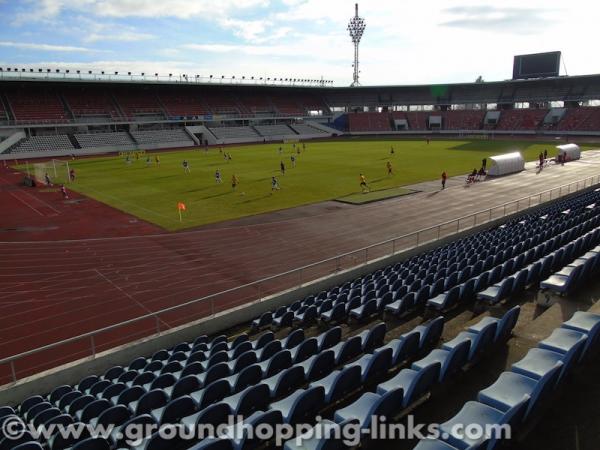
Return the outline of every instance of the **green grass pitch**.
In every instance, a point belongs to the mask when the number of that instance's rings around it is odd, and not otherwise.
[[[364,172],[372,192],[439,178],[444,169],[450,176],[464,174],[480,166],[482,158],[519,149],[528,160],[534,160],[545,147],[552,156],[555,152],[553,143],[473,140],[432,140],[429,145],[423,140],[367,140],[353,139],[340,141],[307,142],[305,151],[296,156],[297,162],[295,169],[291,165],[292,144],[273,144],[225,147],[224,151],[231,154],[233,160],[225,161],[218,148],[212,148],[207,152],[198,149],[160,153],[160,168],[154,162],[147,168],[145,155],[127,165],[123,156],[112,156],[80,159],[68,162],[76,171],[77,179],[67,187],[169,230],[175,230],[343,197],[360,193],[359,174]],[[177,202],[184,202],[187,208],[180,223],[177,208]],[[277,176],[281,189],[271,192],[271,176]],[[231,174],[237,174],[240,182],[235,193],[231,186]],[[221,169],[223,184],[216,184],[214,174],[217,169]],[[181,164],[184,159],[189,160],[191,173],[185,174]],[[386,167],[387,160],[392,162],[394,175],[388,177]],[[285,163],[286,172],[283,177],[279,170],[281,160]],[[278,153],[279,146],[283,147],[283,156]],[[396,154],[389,155],[392,145]]]

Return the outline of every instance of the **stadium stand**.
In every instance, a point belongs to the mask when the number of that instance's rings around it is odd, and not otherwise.
[[[14,147],[10,149],[10,153],[37,152],[41,151],[58,150],[56,149],[74,151],[75,148],[67,135],[43,135],[41,136],[33,136],[22,141]]]
[[[211,127],[210,130],[218,139],[247,139],[251,141],[256,139],[260,137],[256,131],[251,127]]]
[[[37,91],[28,89],[26,90],[15,91],[7,93],[6,97],[9,103],[17,123],[63,123],[68,120],[68,116],[65,110],[65,107],[56,93],[42,90]]]
[[[556,129],[566,131],[582,131],[597,130],[600,125],[600,108],[594,107],[580,107],[578,108],[568,108],[561,121],[557,124]]]
[[[481,110],[455,110],[451,111],[442,111],[443,121],[443,128],[449,130],[478,130],[482,127],[485,111]]]
[[[107,91],[98,89],[80,89],[72,88],[65,90],[63,95],[69,107],[75,118],[87,121],[93,121],[102,118],[119,119],[120,115],[110,95]]]
[[[240,110],[239,105],[232,96],[227,93],[206,93],[202,95],[204,100],[208,106],[210,111],[215,114],[227,114],[240,115]]]
[[[112,146],[121,147],[134,145],[135,143],[127,132],[110,132],[106,133],[97,133],[77,134],[73,135],[82,148],[103,147]]]
[[[314,127],[308,124],[291,124],[290,126],[297,134],[302,135],[306,135],[321,134],[326,135],[328,134],[324,131],[320,129]]]
[[[410,111],[406,113],[406,117],[409,123],[410,130],[428,130],[428,119],[432,112],[433,111]]]
[[[349,131],[391,131],[390,119],[388,113],[369,112],[367,113],[351,113],[348,115]]]
[[[147,91],[123,90],[115,90],[114,95],[118,104],[126,117],[132,120],[155,118],[161,119],[165,117],[163,111],[155,94]]]
[[[198,96],[178,93],[161,93],[159,96],[159,101],[163,104],[168,117],[173,118],[186,117],[203,116],[207,113],[207,109]]]
[[[171,142],[186,143],[189,145],[193,145],[194,143],[188,134],[183,129],[166,129],[164,130],[138,131],[132,131],[131,134],[138,144],[155,144]]]
[[[292,135],[295,133],[286,125],[257,125],[253,127],[260,135],[265,137],[284,136]]]
[[[496,127],[497,130],[534,130],[539,127],[544,118],[549,111],[545,109],[512,109],[510,110],[504,110],[501,112],[499,121]]]

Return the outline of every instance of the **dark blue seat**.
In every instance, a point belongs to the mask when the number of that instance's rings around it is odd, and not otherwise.
[[[469,327],[468,331],[476,333],[480,333],[483,328],[491,323],[496,323],[496,333],[494,339],[494,343],[498,343],[505,342],[510,336],[514,327],[517,323],[520,312],[520,306],[515,306],[505,313],[501,319],[488,316],[484,317],[476,324]]]
[[[100,394],[108,387],[112,384],[111,381],[107,380],[99,380],[92,386],[88,389],[86,393],[90,395],[97,396]]]
[[[321,313],[319,317],[322,322],[329,323],[338,323],[344,321],[346,317],[346,304],[342,303],[338,303],[330,310]]]
[[[140,397],[140,399],[131,403],[129,406],[135,415],[139,415],[143,414],[148,413],[154,409],[159,408],[166,405],[168,401],[168,397],[163,390],[158,389],[156,390],[150,391]]]
[[[120,426],[131,418],[131,413],[129,409],[123,405],[116,405],[109,408],[104,411],[96,418],[91,420],[90,423],[95,426],[102,426],[106,427],[111,426]]]
[[[230,373],[234,374],[238,373],[244,369],[258,362],[258,359],[255,351],[250,350],[240,355],[234,360],[229,362],[228,365]]]
[[[313,337],[314,338],[309,338],[296,347],[290,350],[291,355],[293,364],[299,363],[318,353],[319,351],[319,347],[317,339]]]
[[[372,417],[392,417],[398,410],[398,405],[402,402],[403,392],[401,388],[387,392],[382,395],[369,392],[365,393],[353,403],[335,412],[334,419],[338,424],[353,419],[358,419],[360,428],[365,429],[370,427]]]
[[[108,400],[104,399],[99,399],[91,402],[87,405],[81,410],[76,413],[76,417],[81,421],[87,423],[92,419],[97,418],[100,414],[113,406]]]
[[[291,349],[295,347],[304,341],[305,337],[304,330],[300,328],[289,333],[285,338],[281,340],[281,344],[283,349]]]
[[[428,349],[432,348],[437,345],[443,331],[444,321],[444,317],[440,316],[430,321],[423,325],[419,325],[412,330],[420,334],[420,338],[419,345],[420,351],[424,351]]]
[[[485,301],[490,304],[494,304],[499,302],[505,299],[511,294],[513,285],[514,279],[513,277],[508,277],[498,283],[493,285],[482,291],[477,294],[478,299]]]
[[[76,416],[77,412],[82,410],[90,403],[96,400],[96,397],[89,395],[84,395],[76,399],[69,405],[67,413],[73,416]],[[40,404],[36,405],[29,410],[25,416],[25,420],[30,420],[35,410],[35,414],[44,409],[47,409],[46,403],[51,406],[51,404],[45,402]],[[140,387],[144,393],[146,392]]]
[[[337,326],[332,328],[325,332],[320,334],[317,338],[318,347],[320,351],[331,348],[339,343],[341,339],[342,335],[342,331],[341,327]]]
[[[419,353],[419,346],[420,336],[418,332],[407,332],[398,339],[394,339],[381,348],[391,348],[393,352],[392,357],[392,366],[395,366],[415,356]]]
[[[283,370],[276,374],[268,378],[265,378],[261,381],[269,387],[271,398],[279,398],[298,388],[305,383],[305,379],[304,368],[299,365],[296,365]]]
[[[317,380],[321,378],[331,371],[331,368],[335,366],[335,355],[333,350],[327,349],[313,356],[298,364],[299,366],[303,368],[306,381],[310,381]]]
[[[300,435],[300,439],[291,439],[285,442],[283,448],[285,450],[342,450],[346,447],[344,443],[342,430],[347,429],[346,427],[351,424],[358,424],[358,419],[353,419],[338,424],[325,419],[316,424],[312,429],[306,432],[306,434]]]
[[[300,389],[283,399],[277,402],[271,404],[271,409],[280,411],[285,423],[293,425],[300,423],[305,423],[313,419],[316,411],[320,409],[324,401],[324,388],[319,385],[314,387],[310,387],[304,390]]]
[[[317,306],[309,306],[305,311],[294,316],[294,321],[299,323],[300,326],[304,326],[309,324],[317,319],[318,315]]]
[[[384,311],[392,314],[396,316],[400,316],[414,307],[416,295],[415,292],[409,292],[404,295],[393,302],[385,306]]]
[[[230,361],[237,358],[244,353],[248,352],[253,350],[253,346],[251,342],[249,341],[245,341],[240,343],[233,348],[227,352]]]
[[[377,298],[373,298],[368,300],[364,303],[356,308],[349,310],[349,316],[354,319],[358,321],[362,321],[377,313],[378,312],[377,303]]]
[[[576,311],[570,320],[564,322],[561,326],[562,328],[571,329],[582,333],[586,333],[588,337],[585,347],[582,354],[583,357],[588,357],[595,353],[598,349],[598,345],[597,344],[600,337],[600,315],[587,312]]]
[[[461,449],[472,448],[483,448],[483,444],[489,439],[486,436],[478,437],[478,439],[470,439],[471,435],[467,433],[459,432],[465,424],[469,424],[478,425],[481,430],[489,430],[491,425],[499,425],[510,424],[514,417],[520,417],[527,406],[528,397],[524,397],[523,399],[505,412],[481,403],[472,401],[467,402],[459,412],[454,417],[440,425],[443,440],[449,444]],[[495,437],[488,444],[487,449],[491,450],[495,448],[497,443]]]
[[[48,397],[48,401],[56,405],[64,395],[74,390],[70,385],[62,385],[52,390]],[[0,408],[0,418],[2,415],[2,408]],[[122,373],[122,368],[119,367],[111,369],[111,370],[120,368]],[[108,378],[109,382],[113,378]],[[117,376],[113,377],[117,379]]]
[[[362,386],[361,377],[361,368],[357,365],[351,365],[340,370],[337,370],[329,374],[328,376],[317,381],[313,381],[310,385],[310,387],[314,387],[321,386],[324,390],[325,400],[326,404],[331,404],[340,400],[350,393],[358,389]]]
[[[469,354],[470,345],[470,341],[463,341],[451,350],[438,349],[434,349],[424,358],[418,361],[413,362],[411,368],[418,371],[427,367],[436,362],[440,364],[439,377],[438,381],[441,383],[456,372],[467,363]]]
[[[440,370],[440,362],[434,362],[418,370],[408,369],[403,369],[395,376],[389,380],[377,386],[377,393],[380,395],[399,390],[403,392],[400,405],[405,408],[412,404],[428,392],[431,387],[438,381]]]
[[[202,373],[197,376],[200,383],[204,386],[208,385],[214,381],[229,376],[230,372],[228,364],[224,362],[221,362],[209,368],[206,372]]]
[[[458,303],[460,295],[461,286],[454,286],[447,291],[427,301],[427,306],[438,311],[446,310],[453,307]]]
[[[449,351],[466,341],[470,341],[470,346],[468,358],[469,362],[471,362],[475,360],[493,344],[496,334],[497,324],[493,322],[482,327],[480,331],[476,332],[467,331],[461,332],[453,339],[443,344],[442,348]]]
[[[244,389],[261,381],[263,377],[262,368],[258,364],[254,364],[241,370],[241,371],[223,379],[229,383],[231,393],[235,393],[239,392]]]
[[[272,322],[272,325],[277,328],[291,327],[293,323],[294,317],[294,312],[290,311],[286,311],[282,316],[274,318]]]
[[[272,331],[268,331],[263,334],[257,339],[254,342],[253,349],[256,350],[262,349],[266,344],[274,340],[274,334]]]
[[[361,344],[363,351],[367,351],[378,347],[382,345],[387,331],[387,325],[383,322],[381,322],[364,331],[358,335],[361,339]]]
[[[523,420],[527,420],[530,415],[538,413],[536,408],[538,404],[544,401],[552,392],[556,384],[563,365],[559,360],[552,370],[551,370],[538,380],[513,372],[503,372],[493,384],[487,388],[479,392],[477,400],[482,403],[488,405],[501,411],[505,412],[520,402],[525,396],[529,397],[527,408],[523,415]]]
[[[511,371],[534,379],[539,380],[545,376],[548,372],[552,371],[558,362],[562,362],[563,366],[558,379],[557,383],[561,383],[570,372],[573,366],[581,354],[585,341],[579,341],[566,353],[560,353],[544,349],[536,348],[530,349],[524,358],[518,361],[511,366]]]
[[[253,431],[263,426],[269,426],[269,429],[275,429],[278,425],[283,424],[283,419],[280,411],[257,411],[240,422],[227,428],[220,439],[231,441],[235,450],[253,450],[265,444],[265,441],[260,439]]]
[[[391,348],[383,348],[376,351],[372,354],[367,354],[351,364],[360,367],[361,371],[361,380],[364,384],[367,381],[372,382],[377,380],[387,373],[391,366],[393,352]]]
[[[229,405],[233,415],[247,417],[256,411],[266,409],[269,403],[270,395],[269,387],[265,383],[261,383],[251,386],[236,394],[223,399],[222,403]]]
[[[289,367],[291,367],[292,363],[292,355],[290,350],[281,350],[269,359],[258,364],[262,370],[263,378],[269,377]]]
[[[336,365],[343,364],[359,355],[363,352],[362,347],[362,340],[360,336],[354,336],[344,341],[343,341],[331,348],[334,352]]]
[[[183,396],[169,402],[163,407],[155,409],[150,412],[151,416],[155,419],[157,423],[161,425],[168,424],[176,424],[184,417],[188,416],[196,412],[196,402],[189,396]]]
[[[213,382],[199,391],[194,392],[190,395],[196,403],[199,410],[203,409],[213,403],[221,400],[231,393],[229,382],[227,380],[221,379]]]
[[[283,347],[282,342],[278,340],[274,340],[266,344],[258,353],[257,358],[258,356],[258,361],[262,362],[267,360],[277,353],[281,351]]]
[[[202,426],[211,426],[215,427],[228,423],[228,420],[232,413],[232,412],[228,404],[220,402],[209,405],[198,412],[183,418],[181,420],[182,425],[189,429],[197,430]]]
[[[61,415],[61,411],[56,407],[52,407],[44,410],[35,415],[30,422],[36,427],[38,427],[42,425],[53,418]],[[0,446],[1,449],[1,443]]]

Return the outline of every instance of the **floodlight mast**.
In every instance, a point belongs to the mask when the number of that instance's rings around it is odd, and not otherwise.
[[[360,85],[359,80],[359,45],[366,26],[365,20],[358,15],[358,4],[355,4],[355,15],[349,22],[347,29],[354,45],[353,81],[350,87],[358,86]]]

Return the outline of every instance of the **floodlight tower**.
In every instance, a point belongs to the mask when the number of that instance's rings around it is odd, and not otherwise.
[[[354,45],[353,81],[351,85],[352,87],[360,85],[359,80],[359,45],[366,26],[365,20],[358,15],[358,4],[355,4],[355,15],[349,22],[347,29]]]

